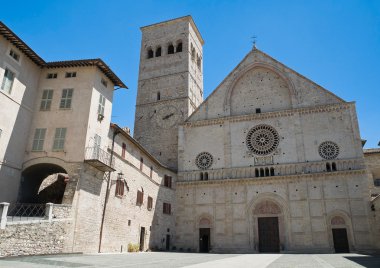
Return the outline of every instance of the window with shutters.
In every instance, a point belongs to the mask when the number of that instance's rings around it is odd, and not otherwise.
[[[98,114],[103,115],[104,115],[105,105],[105,97],[101,94],[100,93],[98,108]]]
[[[53,151],[63,151],[64,147],[66,132],[67,129],[65,128],[56,128],[53,145]]]
[[[73,94],[73,89],[63,89],[60,103],[60,109],[70,109],[71,107],[72,100]]]
[[[46,133],[46,128],[37,128],[35,131],[32,148],[32,151],[42,151],[43,149],[44,142]]]
[[[166,214],[170,215],[171,213],[171,204],[169,203],[163,203],[163,213]]]
[[[144,192],[139,190],[138,189],[137,194],[136,205],[141,206],[143,204],[143,200]]]
[[[153,198],[149,196],[148,197],[148,204],[147,208],[149,211],[152,210],[153,206]]]
[[[172,177],[167,175],[164,175],[164,186],[170,188],[172,188]]]
[[[42,111],[46,111],[50,110],[51,106],[51,104],[53,96],[53,90],[49,89],[47,90],[43,90],[41,102],[40,106],[40,110]]]
[[[12,88],[15,76],[15,73],[10,70],[11,69],[5,68],[5,70],[3,80],[1,86],[1,90],[2,90],[9,94],[11,93]]]
[[[122,197],[124,194],[124,181],[121,179],[117,179],[116,182],[115,196],[120,197]]]

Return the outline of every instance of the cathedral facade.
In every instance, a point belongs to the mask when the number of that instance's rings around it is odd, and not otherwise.
[[[371,249],[374,242],[371,230],[370,190],[373,184],[366,167],[354,103],[345,101],[254,47],[237,66],[210,95],[207,99],[203,102],[202,71],[202,50],[203,40],[191,18],[187,17],[141,28],[143,32],[135,128],[135,138],[160,158],[162,148],[172,148],[178,140],[178,148],[168,154],[178,158],[178,163],[172,162],[167,153],[161,157],[162,161],[179,170],[176,185],[176,246],[185,249],[189,248],[205,252],[275,252],[286,251],[345,252]],[[185,54],[170,53],[170,46],[180,42]],[[165,53],[157,56],[157,49],[161,52],[161,47],[165,47]]]
[[[112,104],[114,89],[126,86],[101,59],[54,62],[45,62],[5,25],[0,22],[0,77],[2,81],[0,96],[4,117],[0,118],[0,224],[0,256],[70,252],[122,252],[137,243],[139,250],[164,250],[196,252],[249,253],[286,252],[372,252],[380,249],[380,149],[363,150],[354,102],[344,100],[254,47],[204,101],[203,82],[203,39],[190,15],[140,28],[142,34],[134,132],[133,138],[128,128],[111,123]],[[46,215],[36,221],[12,222],[16,210],[30,205],[46,205]],[[27,243],[20,231],[30,233]],[[35,243],[42,245],[37,253]]]

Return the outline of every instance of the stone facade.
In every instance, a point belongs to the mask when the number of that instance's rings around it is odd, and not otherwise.
[[[161,162],[170,168],[177,169],[178,131],[178,125],[184,121],[198,106],[203,100],[203,81],[202,62],[203,56],[202,52],[203,40],[191,17],[188,16],[181,18],[152,25],[141,28],[142,32],[138,87],[135,118],[134,137],[139,142]]]
[[[345,101],[255,48],[241,61],[204,102],[203,100],[203,40],[191,17],[187,16],[141,28],[142,37],[136,106],[134,139],[128,130],[110,122],[114,87],[126,87],[101,59],[46,63],[4,25],[0,23],[0,79],[9,84],[9,77],[13,77],[11,87],[0,89],[0,96],[4,117],[0,119],[0,202],[63,203],[49,207],[49,217],[38,222],[11,222],[12,211],[1,210],[0,235],[0,256],[78,252],[125,252],[130,244],[140,244],[140,250],[168,250],[214,252],[304,252],[373,251],[379,249],[379,217],[380,154],[377,148],[363,151],[354,102]],[[337,246],[337,237],[347,241]]]

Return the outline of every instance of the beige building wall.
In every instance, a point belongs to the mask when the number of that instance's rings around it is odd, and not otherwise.
[[[17,198],[23,160],[24,158],[26,145],[29,135],[30,126],[34,111],[34,102],[36,97],[41,69],[24,54],[7,40],[2,36],[0,36],[0,84],[3,80],[6,67],[16,74],[10,93],[0,90],[0,99],[2,114],[0,118],[0,127],[1,131],[0,142],[0,201],[15,202]],[[19,55],[19,60],[17,61],[9,55],[11,49]]]

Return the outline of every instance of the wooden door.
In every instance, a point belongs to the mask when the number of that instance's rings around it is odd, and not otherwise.
[[[170,235],[166,235],[166,250],[169,251],[170,249]]]
[[[140,236],[140,251],[143,251],[144,250],[145,236],[145,227],[141,227]]]
[[[280,252],[279,226],[278,225],[278,217],[264,217],[262,218],[258,218],[258,222],[259,244],[259,252],[268,253],[276,253]]]
[[[349,245],[348,241],[347,232],[346,228],[336,228],[332,229],[335,253],[349,253]]]

